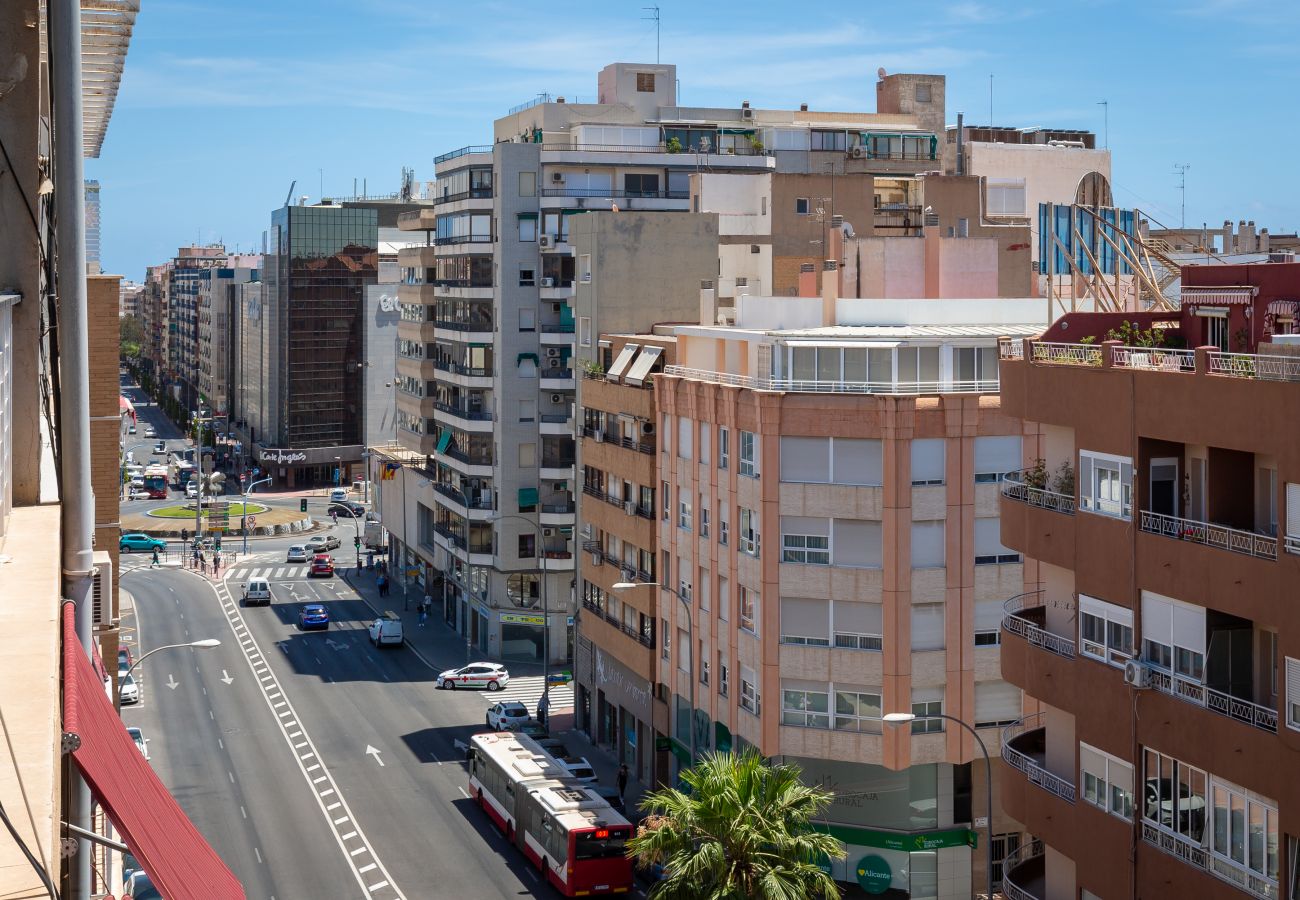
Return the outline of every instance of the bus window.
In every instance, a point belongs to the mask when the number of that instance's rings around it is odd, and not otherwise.
[[[574,837],[574,853],[577,860],[610,858],[624,856],[627,830],[617,829],[598,828],[593,831],[577,832]]]

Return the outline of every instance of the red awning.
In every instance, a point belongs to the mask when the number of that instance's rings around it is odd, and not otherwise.
[[[137,413],[130,399],[123,395],[119,395],[119,408],[120,412],[129,412],[134,422],[137,418]]]
[[[243,900],[245,893],[241,885],[174,800],[136,746],[103,689],[102,682],[77,639],[73,604],[63,606],[64,732],[79,737],[79,746],[72,755],[96,798],[161,894],[171,900]]]

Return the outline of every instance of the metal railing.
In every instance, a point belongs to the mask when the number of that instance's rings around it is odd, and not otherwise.
[[[1212,853],[1201,843],[1144,818],[1141,822],[1142,839],[1146,842],[1189,865],[1202,870],[1263,900],[1279,900],[1279,888],[1277,882]]]
[[[1142,531],[1213,547],[1264,559],[1277,559],[1278,538],[1213,523],[1181,518],[1169,515],[1143,510],[1140,516],[1140,527]]]
[[[1155,689],[1211,711],[1270,733],[1278,733],[1278,714],[1277,710],[1212,689],[1201,683],[1175,673],[1148,666],[1148,681]]]
[[[766,149],[759,149],[752,146],[741,146],[722,148],[711,145],[706,149],[683,147],[679,150],[670,151],[666,143],[662,141],[652,145],[588,144],[568,143],[542,143],[541,151],[554,152],[576,151],[591,152],[608,152],[652,154],[671,153],[684,156],[702,155],[713,156],[748,156],[759,157],[771,155]]]
[[[1024,479],[1025,472],[1011,472],[1003,475],[1001,487],[1002,496],[1038,508],[1050,510],[1072,516],[1076,508],[1076,501],[1074,497],[1045,489],[1030,486]]]
[[[1004,857],[1001,863],[1002,879],[1002,894],[1006,900],[1043,900],[1040,896],[1032,891],[1028,885],[1032,882],[1042,884],[1045,874],[1044,848],[1041,841],[1035,840],[1021,847]]]
[[[1300,381],[1300,358],[1287,356],[1229,353],[1213,350],[1209,355],[1209,374],[1251,379],[1295,382]]]
[[[1112,365],[1121,368],[1182,372],[1195,372],[1195,352],[1191,350],[1119,346],[1112,349]]]
[[[434,400],[435,409],[449,415],[455,416],[462,419],[472,421],[493,421],[493,413],[489,410],[471,410]]]
[[[1003,629],[1024,639],[1031,645],[1068,659],[1076,659],[1076,646],[1074,640],[1053,633],[1032,620],[1019,614],[1029,609],[1043,609],[1041,601],[1044,591],[1040,590],[1017,595],[1004,602],[1003,607],[1006,614],[1002,623]],[[1034,598],[1032,604],[1027,598]]]
[[[436,237],[434,241],[434,246],[449,246],[462,244],[479,243],[492,243],[493,239],[491,235],[483,234],[477,234],[473,235],[460,235]]]
[[[571,322],[569,323],[544,323],[540,325],[538,330],[542,333],[553,334],[573,334],[576,330],[576,324]],[[571,280],[567,285],[562,283],[556,286],[561,287],[571,286]]]
[[[435,369],[453,374],[470,377],[492,377],[492,368],[470,367],[445,361],[435,359],[432,364]]]
[[[540,370],[540,380],[566,380],[573,379],[575,371],[571,368],[545,368]]]
[[[999,339],[998,343],[999,355],[999,359],[1023,359],[1023,341],[1018,338],[1014,339]]]
[[[480,187],[458,192],[454,194],[449,193],[434,198],[434,205],[446,204],[468,199],[493,199],[493,188],[489,187]]]
[[[472,332],[491,333],[493,329],[493,324],[491,320],[472,322],[434,318],[435,328],[468,333]]]
[[[661,199],[688,200],[690,196],[688,191],[653,190],[655,191],[616,189],[551,187],[538,190],[539,196],[546,197],[610,198],[615,199]]]
[[[437,156],[433,159],[435,165],[469,154],[491,152],[493,149],[493,145],[468,145],[457,149]]]
[[[1100,346],[1074,343],[1053,343],[1036,341],[1031,344],[1031,361],[1053,364],[1075,365],[1100,367],[1102,363],[1102,350]]]
[[[671,365],[664,368],[665,375],[755,390],[790,392],[909,395],[916,394],[961,393],[998,393],[999,380],[908,382],[852,382],[763,378]]]
[[[1042,714],[1035,714],[1003,728],[1001,754],[1003,761],[1026,775],[1031,783],[1072,804],[1076,801],[1076,788],[1074,783],[1049,771],[1032,756],[1011,746],[1012,741],[1039,731],[1045,732],[1045,726],[1037,723]]]
[[[575,512],[575,503],[571,500],[566,502],[541,504],[540,509],[541,513],[556,514],[570,514]]]

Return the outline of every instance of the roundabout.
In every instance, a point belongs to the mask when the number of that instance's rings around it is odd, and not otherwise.
[[[175,504],[145,511],[146,516],[157,518],[172,519],[184,519],[193,520],[195,515],[195,503]],[[266,512],[271,508],[263,504],[235,501],[227,505],[228,516],[259,515]],[[205,518],[211,513],[212,506],[208,505],[203,514]]]

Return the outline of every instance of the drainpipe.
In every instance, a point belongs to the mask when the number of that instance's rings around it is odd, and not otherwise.
[[[54,174],[56,183],[58,340],[60,392],[59,436],[62,489],[62,566],[64,596],[75,604],[77,635],[84,651],[93,656],[93,497],[90,470],[88,323],[85,246],[81,13],[79,0],[50,0],[48,5],[49,59],[54,105]],[[72,766],[73,781],[71,823],[86,831],[93,831],[90,787]],[[74,882],[77,900],[88,900],[91,891],[92,845],[84,836],[78,838]]]

